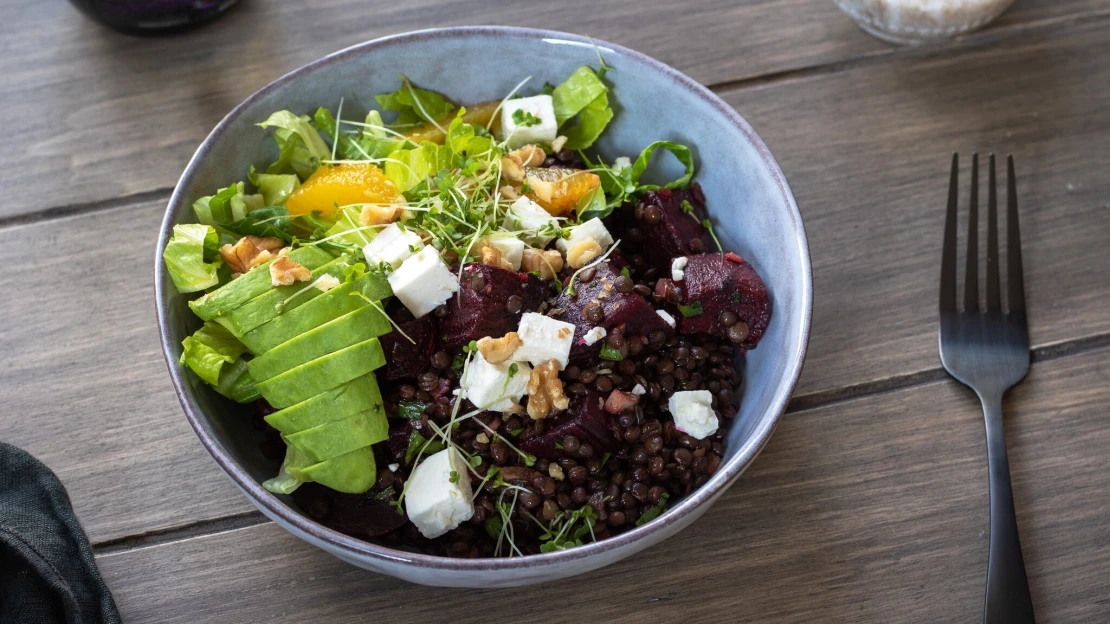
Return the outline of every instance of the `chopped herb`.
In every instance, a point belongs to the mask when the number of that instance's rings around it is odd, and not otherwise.
[[[630,272],[628,268],[629,267],[622,267],[620,274],[625,277],[630,277]]]
[[[404,463],[407,465],[413,462],[422,449],[425,454],[430,455],[439,452],[445,448],[443,444],[440,440],[433,440],[429,442],[421,433],[413,431],[411,438],[405,453]]]
[[[425,403],[412,399],[403,399],[398,404],[397,413],[397,417],[409,420],[417,420],[421,418],[426,407]]]
[[[603,468],[606,464],[611,455],[610,451],[605,453],[603,455],[601,461],[601,465]]]
[[[521,188],[521,192],[526,194],[532,192],[532,187],[526,182],[522,184]]]
[[[562,443],[560,442],[556,442],[554,446],[555,446],[555,448],[559,450],[563,450],[564,447]]]
[[[635,525],[640,526],[655,519],[664,511],[669,494],[665,493],[660,498],[658,504],[648,510],[636,520]]]
[[[687,200],[683,200],[680,205],[681,209],[685,214],[692,215],[694,214],[694,208],[691,203]]]
[[[739,304],[741,301],[741,293],[738,291],[734,291],[732,294],[732,303],[735,304]]]
[[[613,361],[621,361],[624,359],[620,349],[613,347],[606,342],[601,346],[600,357],[603,359]]]
[[[453,370],[456,375],[461,375],[465,364],[466,358],[462,353],[459,353],[454,356],[451,366],[452,371]]]
[[[677,306],[679,311],[685,318],[695,317],[704,313],[703,307],[700,301],[696,301],[690,304]]]
[[[518,126],[524,127],[528,127],[540,124],[542,120],[533,114],[522,109],[518,109],[513,112],[512,117],[513,122]]]
[[[523,428],[518,428],[510,431],[510,434],[515,437],[520,435],[523,431]]]

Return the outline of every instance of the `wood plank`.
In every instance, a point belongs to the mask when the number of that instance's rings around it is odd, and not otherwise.
[[[150,203],[91,215],[0,230],[0,266],[7,267],[0,281],[0,354],[0,427],[5,441],[24,448],[52,467],[65,485],[79,517],[94,543],[253,509],[202,449],[182,414],[169,382],[159,344],[153,301],[154,247],[164,205]]]
[[[1045,345],[1110,331],[1110,272],[1092,269],[1109,267],[1110,201],[1110,113],[1110,27],[1104,22],[1060,36],[1030,36],[958,55],[924,58],[911,63],[884,63],[833,74],[729,93],[726,97],[762,135],[786,172],[806,222],[814,268],[815,307],[811,342],[800,394],[938,368],[935,329],[940,250],[951,153],[959,150],[965,157],[962,178],[966,190],[972,151],[1016,154],[1030,327],[1034,345]],[[960,193],[966,211],[968,191]]]
[[[131,38],[108,32],[76,13],[66,3],[5,0],[0,5],[0,116],[13,121],[4,127],[5,150],[0,151],[0,186],[11,190],[35,179],[34,197],[6,194],[0,201],[0,217],[171,188],[200,141],[232,107],[261,86],[292,69],[344,47],[379,36],[435,26],[474,24],[504,24],[578,31],[641,50],[710,84],[890,51],[890,47],[864,34],[828,0],[653,2],[630,0],[601,3],[585,0],[541,4],[494,1],[450,2],[423,0],[367,5],[357,0],[333,0],[314,2],[245,2],[219,22],[186,35],[158,38]],[[994,28],[1011,29],[1105,9],[1102,0],[1022,0]]]
[[[579,579],[543,585],[506,600],[504,590],[430,590],[353,568],[295,539],[272,523],[230,532],[99,557],[100,567],[128,622],[282,621],[324,620],[337,623],[362,621],[369,612],[391,621],[472,621],[479,612],[483,621],[580,621],[584,612],[591,621],[807,622],[968,622],[981,614],[988,541],[987,470],[981,412],[971,393],[951,380],[789,415],[755,464],[713,509],[686,531],[650,551]],[[1092,622],[1110,619],[1104,581],[1110,565],[1109,472],[1105,469],[1110,430],[1104,415],[1110,406],[1110,350],[1040,363],[1005,403],[1016,502],[1038,622]]]

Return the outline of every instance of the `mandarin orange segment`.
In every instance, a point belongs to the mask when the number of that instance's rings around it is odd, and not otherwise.
[[[574,211],[584,199],[600,186],[600,178],[595,173],[573,169],[537,168],[529,167],[525,169],[525,184],[531,188],[526,194],[553,216],[564,216]]]
[[[308,214],[319,210],[323,216],[330,217],[335,213],[336,206],[370,203],[379,204],[388,204],[398,201],[401,195],[385,174],[377,165],[367,162],[320,166],[286,201],[286,207],[292,215]]]

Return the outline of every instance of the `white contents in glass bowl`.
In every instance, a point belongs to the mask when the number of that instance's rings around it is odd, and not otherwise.
[[[1013,0],[837,0],[838,6],[858,23],[861,28],[880,39],[899,44],[913,44],[950,38],[975,30],[994,20],[1012,4]]]

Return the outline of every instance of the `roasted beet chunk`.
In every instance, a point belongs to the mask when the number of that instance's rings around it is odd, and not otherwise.
[[[332,529],[351,536],[364,539],[384,535],[402,526],[407,520],[407,516],[398,513],[395,507],[389,504],[397,499],[397,490],[391,486],[385,487],[376,487],[365,493],[356,495],[341,493],[314,483],[305,483],[293,493],[294,500],[311,517]],[[379,472],[387,469],[379,466]]]
[[[557,416],[544,433],[529,438],[521,442],[522,449],[536,456],[550,460],[557,460],[566,454],[561,448],[564,437],[573,436],[582,444],[589,444],[594,452],[594,456],[598,456],[602,453],[615,451],[619,446],[618,427],[610,415],[603,410],[605,397],[592,389],[572,401],[568,410]]]
[[[534,312],[543,301],[545,288],[543,282],[535,276],[477,263],[469,263],[463,269],[459,296],[451,298],[446,305],[449,313],[439,320],[442,341],[445,348],[455,349],[486,336],[499,337],[517,328],[523,312]]]
[[[689,189],[675,190],[662,189],[644,194],[635,210],[635,216],[643,233],[643,252],[648,263],[664,272],[668,271],[673,258],[707,251],[713,248],[707,230],[701,223],[705,213],[702,193],[697,185],[692,185]],[[694,210],[689,214],[683,203]]]
[[[407,339],[397,330],[379,337],[386,359],[384,374],[386,380],[393,380],[416,377],[428,369],[435,344],[435,323],[429,315],[419,319],[398,323],[402,332],[412,338],[415,344]]]
[[[585,344],[585,335],[592,329],[599,326],[605,328],[608,333],[623,325],[623,336],[640,335],[646,336],[656,331],[670,329],[648,301],[634,291],[620,292],[617,286],[621,273],[617,265],[607,260],[590,271],[583,272],[574,282],[575,295],[565,294],[565,288],[558,296],[554,307],[563,311],[553,318],[576,325],[570,360],[580,364],[588,363],[598,359],[602,344],[600,340],[592,345]],[[568,280],[574,271],[565,270],[561,279]]]
[[[720,337],[726,337],[747,349],[755,348],[768,324],[771,313],[771,303],[766,287],[752,266],[734,252],[690,255],[684,270],[684,280],[680,283],[686,294],[686,313],[696,314],[692,316],[682,315],[678,331],[683,334],[707,333]],[[701,309],[700,315],[695,313],[699,305]]]

